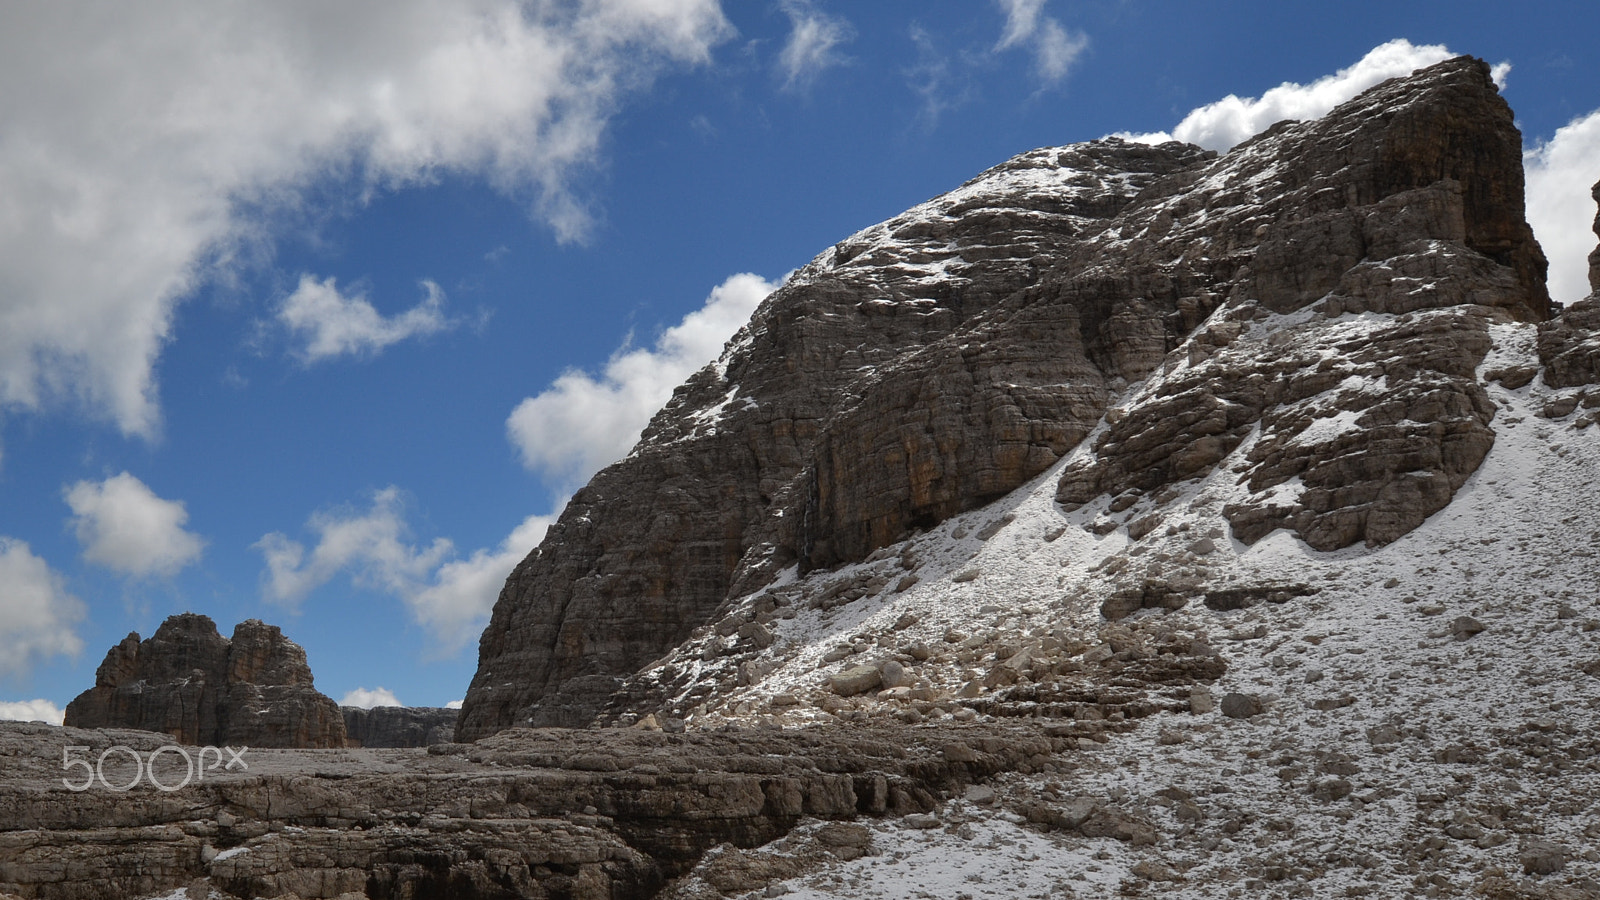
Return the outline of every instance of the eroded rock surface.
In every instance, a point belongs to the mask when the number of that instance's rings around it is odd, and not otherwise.
[[[447,708],[378,706],[368,709],[353,707],[340,707],[345,725],[349,746],[375,748],[409,748],[422,747],[452,741],[459,710]]]
[[[1558,388],[1600,384],[1600,245],[1590,256],[1590,280],[1593,291],[1589,298],[1570,305],[1556,317],[1541,325],[1538,346],[1546,384]],[[1600,215],[1596,216],[1595,233],[1600,237]],[[1600,204],[1600,184],[1596,184],[1594,194]]]
[[[195,745],[271,747],[344,747],[346,738],[344,720],[334,701],[317,691],[303,649],[283,635],[280,628],[252,619],[238,624],[231,640],[222,637],[210,617],[189,613],[169,617],[147,641],[134,632],[110,650],[97,672],[95,685],[68,704],[64,718],[68,725],[86,728],[128,728],[167,733],[182,743]]]
[[[1204,474],[1250,440],[1241,471],[1251,494],[1229,511],[1235,538],[1248,542],[1286,527],[1320,550],[1392,541],[1447,504],[1493,443],[1492,410],[1476,380],[1491,323],[1545,319],[1544,259],[1524,219],[1520,137],[1482,62],[1462,57],[1380,85],[1315,122],[1281,124],[1220,157],[1180,143],[1151,147],[1112,140],[1027,152],[947,194],[837,244],[800,271],[766,301],[720,359],[681,386],[629,456],[577,493],[542,545],[510,576],[480,645],[480,662],[457,732],[470,740],[516,725],[581,725],[649,700],[628,678],[714,620],[727,602],[762,588],[789,565],[803,574],[863,559],[879,548],[1006,494],[1071,452],[1081,453],[1060,479],[1062,502],[1122,508]]]
[[[374,900],[423,897],[644,900],[718,844],[753,848],[783,836],[804,818],[831,820],[925,812],[972,783],[1001,771],[1032,771],[1075,743],[1036,729],[820,728],[800,733],[756,729],[677,735],[637,730],[510,730],[473,745],[438,745],[428,750],[248,751],[245,769],[207,771],[178,790],[162,791],[144,782],[122,793],[98,785],[77,792],[62,783],[64,746],[88,747],[91,760],[112,745],[147,755],[171,739],[151,733],[0,723],[0,893],[46,900],[128,900],[195,884],[236,897],[336,898],[349,893]],[[185,768],[169,750],[157,770],[167,785],[180,784]],[[106,772],[113,784],[131,780],[127,751],[117,751]]]

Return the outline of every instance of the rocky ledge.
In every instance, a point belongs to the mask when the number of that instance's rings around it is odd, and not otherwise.
[[[45,900],[128,900],[188,887],[190,897],[360,898],[568,898],[578,900],[644,900],[689,870],[713,847],[754,848],[784,837],[802,823],[928,813],[975,782],[1002,771],[1054,771],[1059,753],[1076,751],[1075,728],[816,728],[801,732],[754,729],[675,735],[639,730],[510,730],[473,745],[441,744],[425,750],[249,750],[240,769],[212,768],[175,791],[163,791],[145,781],[123,792],[94,783],[85,791],[63,784],[63,748],[87,746],[90,760],[116,745],[103,767],[107,781],[119,787],[132,779],[132,753],[146,758],[169,739],[148,733],[0,723],[0,893]],[[867,830],[858,826],[802,830],[828,859],[851,859],[871,851]],[[158,779],[169,786],[181,783],[186,768],[170,749],[160,756]]]

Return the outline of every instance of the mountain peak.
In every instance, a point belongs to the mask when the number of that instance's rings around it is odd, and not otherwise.
[[[1000,499],[1063,460],[1056,497],[1079,528],[1098,533],[1156,529],[1171,488],[1228,467],[1246,488],[1224,511],[1234,538],[1247,544],[1285,528],[1318,550],[1393,542],[1447,504],[1494,444],[1493,409],[1476,377],[1496,322],[1538,322],[1550,316],[1544,258],[1523,217],[1521,138],[1484,62],[1463,56],[1378,85],[1315,121],[1281,123],[1221,156],[1180,142],[1151,146],[1113,139],[1025,152],[939,197],[829,247],[769,297],[719,359],[680,387],[627,459],[603,471],[576,494],[539,549],[512,573],[486,631],[457,734],[470,740],[513,725],[580,725],[650,707],[663,689],[628,680],[736,602],[776,582],[857,561],[957,515]]]

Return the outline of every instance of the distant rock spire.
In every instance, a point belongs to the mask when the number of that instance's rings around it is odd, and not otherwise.
[[[253,619],[238,624],[231,640],[222,638],[209,616],[186,613],[167,618],[150,639],[143,641],[133,632],[111,649],[96,673],[96,684],[69,703],[65,712],[65,725],[88,728],[128,728],[169,733],[183,744],[297,748],[345,747],[345,722],[336,703],[316,690],[303,648],[283,635],[281,628]]]

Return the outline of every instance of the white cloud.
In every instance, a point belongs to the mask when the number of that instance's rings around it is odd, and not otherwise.
[[[265,595],[267,600],[294,608],[313,590],[348,570],[359,585],[397,593],[422,580],[454,551],[450,540],[439,538],[427,547],[413,547],[406,539],[408,532],[403,515],[403,502],[399,489],[392,486],[374,493],[370,509],[365,512],[317,512],[307,524],[320,538],[308,558],[304,545],[278,532],[269,533],[253,546],[263,552],[268,568]]]
[[[744,273],[731,276],[712,290],[703,307],[663,333],[651,349],[623,347],[612,356],[599,378],[578,370],[568,370],[539,395],[523,400],[508,417],[507,429],[526,466],[566,492],[586,481],[594,472],[626,455],[653,414],[663,406],[679,383],[717,357],[724,344],[747,322],[754,309],[777,285],[755,275]]]
[[[1040,14],[1046,0],[996,0],[1007,16],[1002,36],[996,46],[996,50],[1004,50],[1023,44],[1038,29]]]
[[[364,687],[359,687],[346,693],[340,700],[338,705],[368,709],[381,706],[390,707],[399,707],[403,705],[396,697],[393,692],[380,686],[370,691]]]
[[[479,549],[468,558],[445,562],[436,569],[428,583],[420,584],[405,592],[404,597],[416,620],[431,631],[439,653],[450,655],[477,638],[512,569],[540,543],[556,516],[533,515],[526,518],[495,550]]]
[[[1589,295],[1587,255],[1595,249],[1597,238],[1592,228],[1597,209],[1590,190],[1600,179],[1600,109],[1559,128],[1550,140],[1539,143],[1523,155],[1527,181],[1527,218],[1550,261],[1549,286],[1553,299],[1569,303]]]
[[[464,704],[464,700],[454,700],[446,703],[445,708],[460,710]]]
[[[0,702],[0,721],[39,722],[60,726],[64,721],[64,711],[50,701],[41,698],[27,701]]]
[[[132,434],[152,436],[160,424],[153,364],[171,333],[175,303],[249,244],[269,237],[260,211],[293,208],[303,188],[328,176],[351,177],[370,192],[423,183],[445,172],[478,177],[521,199],[564,240],[581,236],[588,222],[582,202],[568,187],[570,173],[595,162],[607,122],[621,103],[668,66],[700,63],[731,30],[715,0],[591,0],[576,4],[531,4],[508,0],[449,0],[251,5],[157,0],[135,4],[6,4],[0,7],[0,83],[27,88],[0,91],[0,413],[74,402]]]
[[[785,89],[791,90],[802,89],[810,84],[821,71],[846,61],[835,51],[838,46],[854,39],[854,30],[845,19],[824,13],[817,9],[811,0],[783,0],[781,7],[790,20],[792,28],[789,38],[779,55],[778,66],[783,76]]]
[[[198,536],[184,529],[188,516],[184,502],[161,499],[141,481],[126,471],[101,482],[79,481],[62,493],[73,514],[72,520],[77,538],[84,549],[84,559],[122,574],[139,577],[155,575],[170,577],[200,558],[205,542]]]
[[[0,535],[0,676],[23,675],[37,661],[50,656],[76,656],[82,651],[82,642],[75,633],[74,625],[84,617],[84,606],[77,598],[67,592],[63,580],[43,560],[32,553],[27,543]]]
[[[1056,19],[1041,14],[1047,0],[995,0],[1005,13],[1006,19],[1001,38],[994,47],[997,52],[1020,47],[1031,47],[1034,53],[1037,73],[1042,82],[1048,86],[1060,82],[1068,73],[1072,65],[1088,46],[1088,36],[1064,28]]]
[[[402,600],[415,620],[427,629],[434,654],[451,656],[477,638],[510,571],[540,542],[555,516],[529,516],[495,549],[479,549],[464,559],[456,557],[453,542],[440,537],[425,547],[411,544],[400,491],[392,486],[374,494],[370,509],[315,513],[307,525],[319,536],[316,545],[308,554],[303,544],[277,532],[265,535],[254,547],[262,551],[267,565],[263,589],[266,600],[295,609],[316,588],[345,573],[357,584],[381,591]]]
[[[1318,118],[1361,92],[1389,78],[1405,76],[1418,69],[1456,56],[1443,45],[1414,45],[1402,38],[1375,47],[1354,65],[1306,84],[1286,82],[1265,92],[1260,98],[1242,98],[1232,95],[1193,110],[1169,133],[1123,136],[1147,142],[1175,139],[1222,152],[1284,119],[1305,120]],[[1494,68],[1499,82],[1503,83],[1510,66],[1503,64]]]
[[[426,280],[420,282],[426,296],[416,307],[391,317],[383,317],[362,294],[344,295],[339,292],[334,277],[319,282],[313,275],[303,274],[296,290],[283,301],[278,312],[278,320],[306,342],[299,355],[308,363],[347,354],[356,355],[379,352],[388,346],[410,337],[430,335],[453,327],[459,323],[448,319],[443,315],[444,295],[436,283]]]

